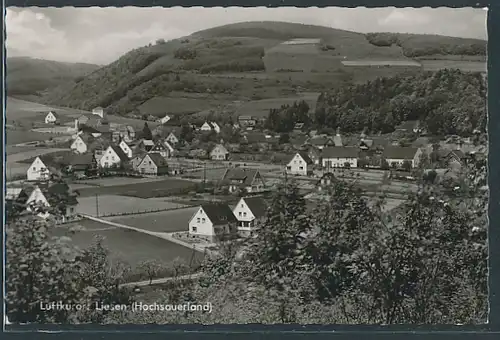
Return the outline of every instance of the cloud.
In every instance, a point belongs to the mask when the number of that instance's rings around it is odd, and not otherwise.
[[[62,8],[8,8],[6,17],[7,45],[7,56],[25,56],[62,61],[95,63],[102,64],[110,63],[131,49],[143,46],[160,38],[167,40],[181,37],[203,29],[237,22],[258,20],[263,21],[271,20],[320,25],[365,33],[381,31],[438,34],[482,38],[486,38],[486,28],[485,23],[486,13],[483,9],[417,8],[378,8],[374,9],[362,8],[296,8],[292,7],[274,8],[255,7],[251,8],[232,7],[226,8],[181,7],[165,8],[140,8],[134,7],[114,8],[110,7],[106,8],[95,7],[83,8],[66,7]]]

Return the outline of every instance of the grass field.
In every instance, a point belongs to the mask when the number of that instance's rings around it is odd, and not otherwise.
[[[237,116],[244,115],[248,115],[256,117],[265,117],[269,114],[269,110],[273,108],[278,108],[282,105],[293,105],[294,102],[302,100],[306,101],[309,105],[311,111],[314,111],[319,93],[305,93],[292,97],[288,97],[268,99],[258,100],[243,103],[237,111]]]
[[[190,172],[186,174],[186,177],[190,178],[194,178],[201,179],[206,178],[207,181],[217,181],[222,179],[222,177],[227,169],[223,168],[224,169],[208,169],[205,171],[202,170]]]
[[[186,97],[188,98],[170,97],[154,97],[137,107],[142,114],[149,114],[157,116],[161,116],[167,114],[172,114],[193,113],[209,109],[223,102],[209,98],[194,98]]]
[[[110,257],[115,260],[123,261],[135,268],[141,261],[150,260],[156,260],[165,265],[177,258],[180,258],[189,263],[194,256],[194,261],[198,262],[202,260],[203,254],[159,238],[134,231],[117,228],[108,229],[108,225],[92,221],[85,220],[78,223],[84,227],[87,231],[79,231],[72,235],[68,233],[66,228],[54,228],[53,235],[61,236],[65,235],[73,239],[71,243],[81,249],[84,249],[93,243],[96,236],[101,236],[105,237],[103,243],[110,251]]]
[[[83,180],[77,184],[82,184],[88,186],[93,186],[91,187],[98,186],[103,187],[121,185],[125,185],[142,183],[146,183],[160,181],[165,180],[162,178],[145,178],[123,177],[111,177],[107,178],[103,178]]]
[[[187,231],[189,220],[199,207],[192,207],[190,208],[182,209],[162,212],[140,215],[125,217],[113,217],[107,218],[108,220],[130,226],[156,232],[164,232]]]
[[[6,145],[13,145],[30,142],[37,141],[44,141],[61,135],[49,133],[44,133],[26,130],[7,130],[5,138],[6,140]]]
[[[98,210],[99,216],[113,215],[127,213],[151,211],[181,207],[182,205],[170,202],[138,198],[134,197],[113,195],[101,195],[103,196],[91,197],[81,197],[78,199],[79,203],[77,208],[77,212],[93,216],[97,216],[97,206]]]
[[[196,183],[189,181],[177,179],[163,179],[165,180],[143,183],[137,183],[125,185],[121,185],[106,187],[98,187],[86,188],[79,190],[81,197],[100,195],[115,195],[130,196],[142,198],[147,198],[168,196],[181,190],[189,190],[195,187]]]
[[[454,68],[459,69],[463,71],[478,72],[487,72],[487,66],[486,62],[480,61],[473,61],[451,60],[425,60],[421,59],[423,60],[419,60],[426,71],[435,71],[446,68]]]

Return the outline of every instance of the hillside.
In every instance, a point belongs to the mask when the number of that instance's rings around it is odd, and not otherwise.
[[[68,63],[25,57],[13,57],[7,59],[6,67],[7,75],[7,95],[14,96],[36,95],[40,92],[63,85],[70,86],[76,81],[80,80],[85,76],[96,70],[100,66],[96,65],[81,63]]]
[[[216,109],[235,101],[255,101],[274,98],[300,96],[300,92],[320,92],[334,88],[347,82],[365,82],[379,77],[416,72],[426,67],[344,67],[342,61],[347,60],[371,60],[408,61],[417,56],[421,59],[439,57],[438,68],[453,68],[457,62],[465,63],[485,57],[486,41],[445,37],[378,33],[370,35],[317,26],[278,22],[247,22],[217,27],[195,33],[190,36],[166,42],[160,39],[155,45],[149,45],[130,51],[111,64],[99,69],[72,86],[53,89],[43,99],[45,103],[89,110],[96,106],[107,107],[111,114],[131,115],[175,113],[186,114],[209,109]],[[194,96],[200,104],[182,104]],[[309,39],[309,42],[291,43],[290,39]]]

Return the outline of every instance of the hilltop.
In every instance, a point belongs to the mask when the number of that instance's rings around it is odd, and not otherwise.
[[[62,86],[52,90],[43,97],[44,103],[88,110],[96,106],[107,107],[111,114],[134,115],[174,113],[187,114],[207,110],[237,110],[237,102],[257,101],[267,99],[299,96],[303,92],[319,92],[337,87],[347,82],[363,82],[382,76],[421,71],[422,67],[414,67],[415,60],[431,59],[438,62],[437,68],[456,67],[453,63],[484,62],[486,51],[486,42],[481,40],[424,35],[383,33],[364,34],[318,26],[279,22],[246,22],[217,27],[197,32],[189,36],[166,42],[160,39],[154,44],[132,50],[114,62],[97,70],[71,86]],[[345,60],[370,60],[399,62],[397,67],[344,67]],[[294,39],[310,39],[302,42],[289,42]]]
[[[7,79],[7,94],[10,96],[17,96],[36,95],[43,91],[62,85],[66,86],[70,86],[87,75],[100,67],[97,65],[82,63],[69,63],[25,57],[12,57],[7,59],[6,65]]]

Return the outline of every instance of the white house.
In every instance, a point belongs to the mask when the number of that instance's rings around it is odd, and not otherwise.
[[[323,149],[322,154],[322,166],[324,169],[341,168],[347,167],[354,168],[358,167],[358,161],[359,151],[357,147],[351,147],[336,146]]]
[[[264,191],[266,188],[265,182],[260,173],[257,169],[249,169],[235,168],[233,169],[226,169],[226,170],[220,182],[220,187],[226,187],[230,193],[235,193],[243,191],[249,193],[256,193]]]
[[[41,206],[50,207],[50,205],[47,199],[40,188],[36,185],[33,190],[31,192],[26,202],[27,209],[28,211],[32,211],[32,206],[34,205]]]
[[[229,155],[229,151],[222,145],[221,144],[217,144],[212,150],[210,153],[210,158],[213,160],[227,160]]]
[[[200,128],[201,131],[212,131],[213,127],[212,125],[207,122],[205,122]]]
[[[213,129],[216,133],[220,133],[221,131],[221,129],[219,125],[215,122],[211,122],[210,124],[211,124]]]
[[[77,135],[75,139],[71,145],[70,148],[72,150],[76,153],[81,153],[79,154],[85,153],[88,151],[88,147],[87,140],[86,142],[82,136],[83,135]]]
[[[157,120],[158,123],[162,124],[162,125],[167,123],[171,118],[169,115],[165,115],[165,116]]]
[[[171,150],[164,141],[158,140],[150,150],[149,152],[152,153],[157,153],[161,155],[162,157],[166,158],[170,158],[172,154],[171,155]]]
[[[127,156],[120,147],[114,145],[110,145],[106,150],[102,156],[99,160],[99,163],[101,167],[106,168],[114,166],[119,166],[128,161],[128,157]]]
[[[27,171],[27,180],[30,181],[37,181],[48,180],[50,176],[50,171],[47,166],[40,158],[41,157],[36,157],[36,158],[30,166]]]
[[[99,117],[104,118],[104,109],[101,107],[97,107],[92,110],[92,114],[94,115],[101,116]]]
[[[262,197],[254,196],[256,197],[242,197],[233,209],[233,213],[236,218],[238,222],[238,232],[243,236],[248,236],[254,231],[256,226],[258,222],[263,220],[266,216],[267,210],[267,204]]]
[[[412,168],[418,167],[419,161],[423,151],[419,148],[410,147],[388,146],[384,148],[383,157],[386,161],[390,167],[401,167],[405,161],[409,162]]]
[[[119,146],[122,150],[127,156],[130,160],[133,156],[133,152],[129,145],[123,140],[119,143]]]
[[[306,176],[312,172],[313,161],[310,158],[305,152],[300,151],[296,153],[286,165],[286,172],[291,174],[300,175]]]
[[[45,124],[53,124],[57,122],[58,122],[59,118],[58,114],[54,111],[50,111],[45,117]]]
[[[166,141],[172,145],[178,144],[179,140],[173,132],[172,132],[166,137]]]
[[[203,237],[208,239],[211,241],[215,241],[216,237],[222,235],[232,233],[231,224],[236,224],[237,221],[231,209],[227,204],[219,203],[210,203],[200,206],[198,209],[193,215],[189,221],[189,234]]]

